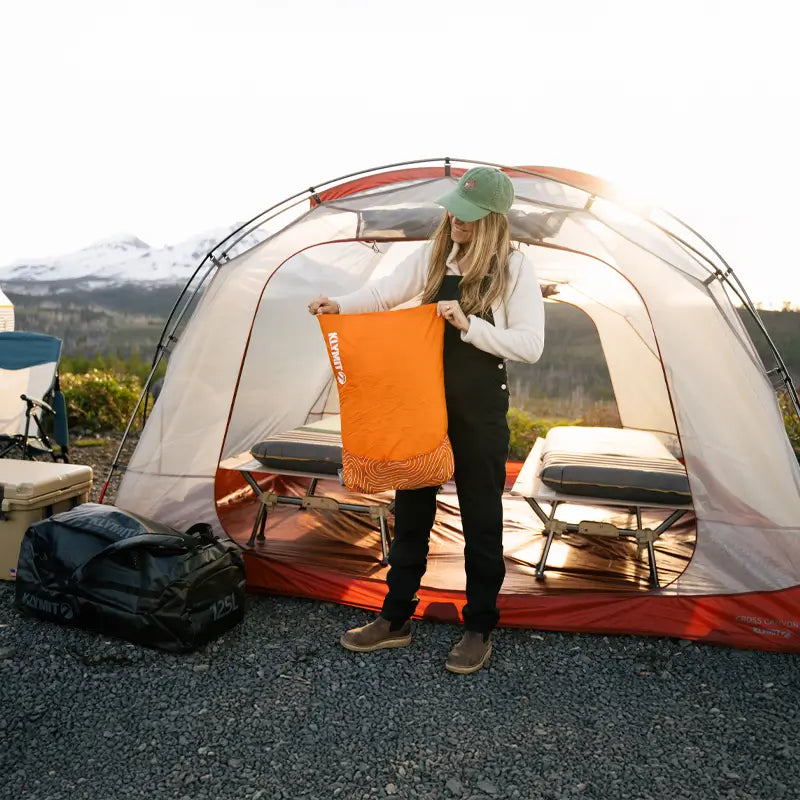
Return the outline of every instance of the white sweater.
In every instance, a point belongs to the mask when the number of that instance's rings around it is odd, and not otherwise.
[[[531,363],[536,362],[541,357],[544,341],[544,306],[541,292],[532,262],[519,251],[513,250],[509,258],[509,289],[505,297],[496,301],[492,307],[494,325],[474,315],[469,315],[469,329],[461,334],[461,339],[484,351],[502,358]],[[392,273],[347,295],[331,298],[338,303],[341,313],[349,314],[386,311],[421,295],[426,283],[431,246],[429,242],[399,265]],[[447,261],[447,274],[461,274],[456,261],[459,245],[455,243]]]

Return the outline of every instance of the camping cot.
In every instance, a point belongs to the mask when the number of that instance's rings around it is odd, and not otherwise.
[[[282,433],[257,443],[247,452],[223,461],[219,468],[239,471],[260,504],[253,521],[253,526],[247,545],[251,547],[264,539],[269,510],[281,505],[293,505],[304,510],[315,509],[331,511],[346,511],[365,514],[378,523],[381,539],[381,565],[387,566],[390,541],[388,518],[393,504],[344,502],[317,493],[318,483],[335,478],[342,484],[343,463],[340,416],[336,415]],[[307,487],[302,497],[270,491],[259,484],[256,473],[265,472],[308,479]]]
[[[578,307],[594,322],[608,367],[622,431],[642,432],[669,452],[684,471],[690,497],[680,518],[651,542],[649,563],[636,557],[637,540],[568,533],[542,558],[545,525],[529,504],[532,488],[504,496],[504,545],[507,573],[500,597],[501,624],[544,629],[668,635],[751,648],[800,651],[800,468],[785,431],[775,385],[798,404],[787,370],[766,334],[766,365],[744,327],[737,305],[763,325],[736,276],[715,249],[691,228],[660,209],[632,205],[624,193],[596,177],[562,168],[503,167],[515,185],[516,199],[509,215],[513,241],[530,256],[540,282],[558,287],[549,300]],[[385,589],[378,526],[364,513],[280,506],[272,507],[264,541],[249,541],[261,500],[239,471],[225,466],[261,441],[338,413],[337,396],[319,326],[306,310],[313,295],[342,295],[388,273],[426,242],[442,213],[436,202],[475,161],[444,158],[368,170],[301,191],[242,225],[203,258],[170,314],[155,360],[170,357],[166,379],[126,468],[115,502],[121,507],[179,527],[205,520],[244,546],[250,588],[379,609]],[[463,541],[452,485],[441,490],[417,616],[457,622],[464,598]],[[586,520],[624,530],[657,530],[666,513],[655,504],[612,504],[558,492],[559,520],[579,527]],[[251,473],[262,492],[302,498],[316,479],[325,494],[342,503],[390,504],[391,494],[353,498],[334,480],[269,471]],[[651,579],[657,558],[658,585]]]
[[[651,432],[627,429],[556,426],[544,438],[538,437],[511,490],[512,494],[524,497],[543,524],[546,541],[536,568],[536,579],[543,579],[553,540],[571,532],[590,537],[630,538],[636,541],[638,551],[647,550],[651,587],[660,587],[655,548],[657,540],[691,509],[691,497],[685,468]],[[605,505],[627,509],[635,520],[636,528],[622,527],[612,523],[586,520],[571,524],[557,519],[561,505],[578,503]],[[654,529],[642,526],[643,509],[669,511]],[[549,515],[541,506],[542,501],[550,507]]]

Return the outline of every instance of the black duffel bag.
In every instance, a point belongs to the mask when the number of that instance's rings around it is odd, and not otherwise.
[[[213,639],[242,620],[245,600],[245,576],[242,552],[234,542],[215,538],[208,524],[198,524],[181,533],[169,527],[107,505],[87,503],[29,526],[21,545],[16,580],[16,606],[26,614],[119,637],[142,644],[174,652],[189,651]]]

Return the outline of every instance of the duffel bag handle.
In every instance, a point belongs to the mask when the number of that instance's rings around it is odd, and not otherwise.
[[[141,534],[114,542],[92,556],[77,568],[69,578],[68,583],[77,583],[81,581],[91,564],[101,558],[122,551],[148,545],[154,548],[192,550],[210,541],[214,543],[217,541],[211,532],[211,527],[205,523],[199,523],[190,527],[186,533],[162,534]],[[196,532],[198,536],[191,535]],[[207,528],[207,534],[203,527]]]
[[[213,530],[211,525],[207,523],[195,523],[186,530],[184,535],[192,537],[197,536],[202,541],[209,543],[217,543],[218,539],[213,533]]]

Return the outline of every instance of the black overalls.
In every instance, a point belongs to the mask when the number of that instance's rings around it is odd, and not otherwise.
[[[449,435],[454,455],[456,484],[465,543],[466,592],[467,602],[462,611],[466,630],[486,633],[496,625],[499,617],[496,601],[505,573],[502,543],[503,516],[501,496],[504,489],[509,441],[507,375],[504,360],[461,341],[461,332],[446,321],[444,335],[444,376]],[[415,596],[426,568],[429,538],[435,516],[437,487],[396,491],[394,536],[389,555],[388,591],[380,614],[396,624],[411,617],[418,601]],[[460,275],[446,275],[435,300],[460,300]],[[494,322],[490,311],[486,321]]]

